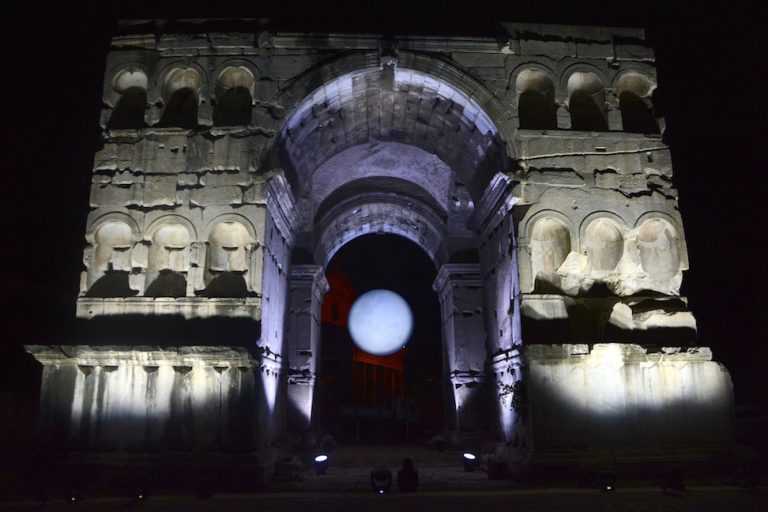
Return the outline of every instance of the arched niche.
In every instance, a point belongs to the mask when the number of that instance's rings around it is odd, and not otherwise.
[[[107,129],[138,129],[146,126],[145,119],[145,112],[147,104],[147,88],[148,80],[147,76],[143,71],[135,69],[125,69],[118,72],[113,79],[113,88],[120,96],[113,110],[107,125]]]
[[[120,220],[108,220],[100,225],[93,234],[94,248],[88,271],[88,290],[87,295],[93,297],[122,297],[136,294],[129,288],[129,276],[131,269],[131,250],[135,241],[135,235],[128,223]]]
[[[216,102],[214,112],[214,125],[219,126],[234,126],[247,125],[251,124],[252,104],[252,92],[254,84],[254,77],[252,72],[244,66],[232,66],[224,69],[217,79],[215,93]]]
[[[559,278],[557,271],[567,257],[571,250],[571,243],[569,230],[561,220],[546,215],[536,220],[531,230],[530,240],[531,252],[531,268],[534,279],[534,291],[538,293],[546,293],[559,288]]]
[[[167,74],[163,88],[163,97],[165,106],[159,126],[164,127],[174,127],[190,129],[197,126],[198,106],[199,99],[198,94],[202,81],[200,74],[192,68],[176,68]]]
[[[245,277],[249,269],[252,238],[249,232],[242,223],[232,220],[219,221],[211,230],[208,239],[208,247],[206,261],[206,296],[213,297],[245,297],[249,291]]]
[[[680,246],[680,240],[674,227],[665,220],[657,218],[650,218],[642,223],[638,232],[638,241],[641,264],[644,270],[650,274],[655,275],[676,274],[681,268]]]
[[[577,71],[570,75],[567,82],[567,87],[569,100],[568,104],[571,120],[571,126],[572,130],[589,131],[608,131],[608,125],[604,109],[605,97],[602,81],[595,73],[586,71]]]
[[[190,232],[186,226],[177,222],[169,222],[161,225],[155,229],[152,235],[148,261],[147,280],[148,285],[144,295],[156,297],[180,297],[186,295],[187,285],[186,273],[189,267],[189,251],[191,240]]]
[[[557,129],[556,105],[554,99],[554,86],[553,82],[547,73],[541,70],[533,68],[526,68],[519,73],[516,80],[516,87],[518,94],[518,105],[519,125],[520,129]]]
[[[659,134],[659,128],[653,114],[651,96],[656,86],[648,76],[635,72],[629,72],[624,74],[618,79],[616,88],[619,99],[619,103],[622,119],[622,126],[624,131],[651,134]]]
[[[617,266],[623,254],[623,237],[621,232],[615,222],[606,218],[597,218],[589,223],[584,234],[585,239],[584,241],[589,267],[592,271],[613,271]]]

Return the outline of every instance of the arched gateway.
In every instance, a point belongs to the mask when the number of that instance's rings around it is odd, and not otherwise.
[[[649,449],[661,443],[724,447],[730,442],[731,379],[704,348],[668,348],[695,345],[695,320],[678,292],[688,256],[667,147],[662,142],[650,95],[656,86],[652,54],[640,30],[503,25],[504,37],[444,38],[210,32],[197,23],[183,33],[117,36],[107,60],[102,119],[104,145],[95,158],[78,317],[82,319],[77,337],[58,347],[27,347],[45,367],[41,401],[43,436],[61,449],[258,453],[265,468],[274,462],[269,447],[286,433],[312,427],[320,345],[320,314],[328,262],[348,242],[370,233],[396,234],[414,242],[430,256],[438,273],[433,285],[441,306],[443,381],[447,394],[445,430],[452,441],[492,437],[506,445],[510,463],[537,461],[536,454],[561,454],[584,447]],[[644,123],[627,121],[624,100],[627,78],[644,86],[632,90]],[[693,433],[686,427],[694,416],[709,427]],[[106,279],[121,286],[95,286]]]

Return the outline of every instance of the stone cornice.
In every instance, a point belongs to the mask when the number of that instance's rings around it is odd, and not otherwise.
[[[183,346],[170,348],[155,346],[114,346],[64,345],[26,345],[24,349],[44,365],[117,366],[128,364],[132,365],[155,366],[165,365],[176,366],[190,366],[202,364],[207,366],[240,367],[253,367],[257,365],[256,357],[246,348],[238,347],[203,346]]]

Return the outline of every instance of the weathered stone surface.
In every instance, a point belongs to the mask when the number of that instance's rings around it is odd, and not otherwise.
[[[242,203],[243,194],[241,188],[236,186],[219,186],[217,187],[211,187],[192,190],[190,200],[191,204],[199,206],[234,205]]]
[[[199,178],[197,174],[189,173],[180,173],[177,178],[177,185],[181,187],[185,187],[196,186],[199,182]]]
[[[638,448],[682,444],[703,444],[728,445],[733,434],[730,417],[733,406],[731,378],[722,366],[712,361],[709,349],[665,349],[657,353],[649,353],[638,345],[620,344],[597,344],[588,352],[585,345],[559,345],[547,347],[535,345],[527,348],[524,357],[528,371],[528,386],[533,434],[540,449],[572,449],[582,446],[601,448],[632,446]],[[706,429],[690,429],[691,421],[705,421]],[[695,393],[685,392],[691,387],[697,389]]]
[[[558,57],[569,56],[573,53],[571,47],[567,41],[554,41],[526,40],[525,39],[520,41],[520,50],[523,55],[543,55],[549,57]]]
[[[252,183],[253,179],[252,175],[246,172],[210,172],[200,175],[200,184],[204,186],[216,187],[223,186],[240,186],[247,187]]]
[[[609,58],[614,55],[613,46],[612,44],[604,43],[596,43],[592,42],[590,43],[576,41],[576,56],[582,58]]]
[[[147,176],[145,181],[144,190],[143,206],[151,207],[158,206],[171,206],[175,204],[176,200],[176,184],[177,180],[175,176]]]
[[[143,185],[133,185],[125,187],[121,187],[108,184],[106,185],[96,185],[91,188],[90,206],[95,207],[107,207],[112,206],[114,207],[136,205],[141,204],[143,200]]]

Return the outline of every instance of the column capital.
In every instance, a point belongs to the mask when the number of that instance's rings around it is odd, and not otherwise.
[[[482,278],[480,265],[476,263],[465,263],[461,264],[443,264],[438,271],[437,276],[432,286],[436,293],[441,296],[454,286],[482,286]]]
[[[289,286],[292,288],[306,288],[313,287],[313,292],[317,297],[318,300],[322,300],[322,298],[329,289],[329,285],[324,274],[322,266],[313,264],[291,265],[289,280]]]

